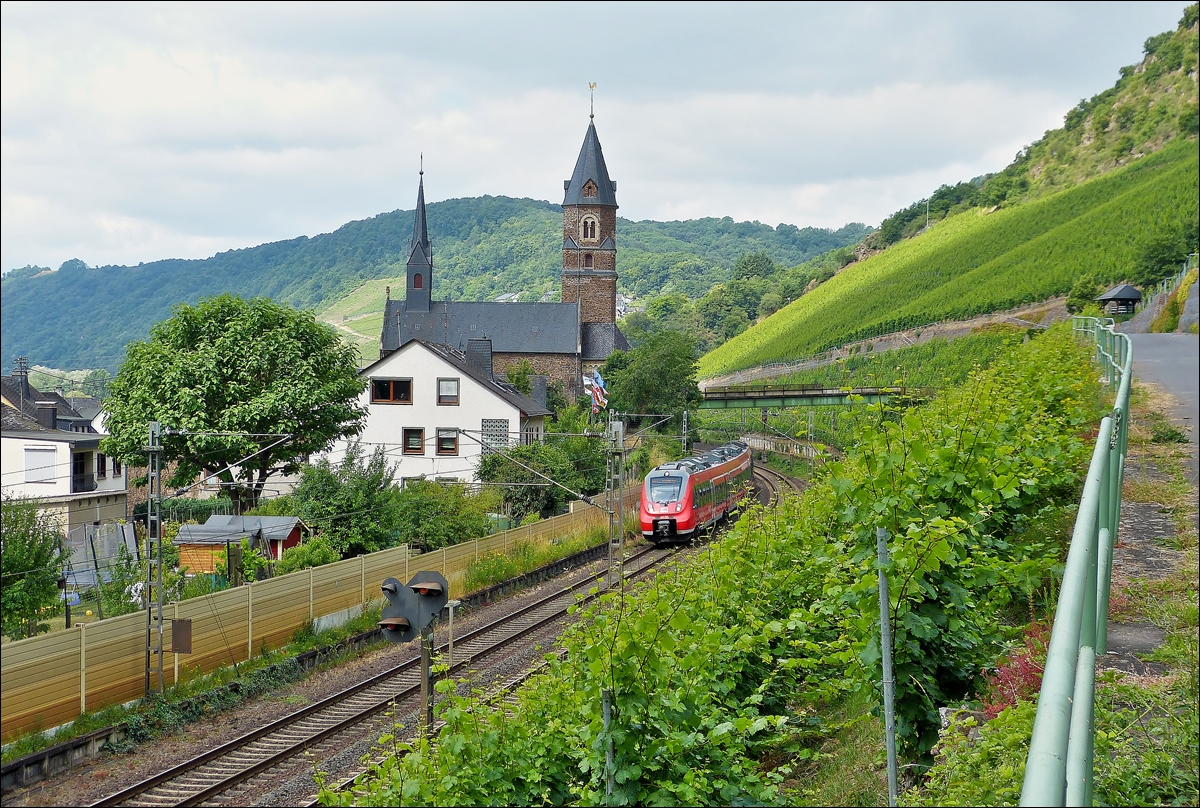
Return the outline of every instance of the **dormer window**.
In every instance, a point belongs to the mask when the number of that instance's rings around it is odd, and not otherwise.
[[[423,289],[423,279],[421,274],[418,273],[414,275],[413,288],[416,289]]]
[[[584,185],[582,195],[586,198],[596,198],[597,194],[597,187],[593,182],[589,181]]]

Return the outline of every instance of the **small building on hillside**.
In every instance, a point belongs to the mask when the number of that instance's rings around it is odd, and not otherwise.
[[[1111,315],[1117,315],[1130,314],[1134,312],[1138,303],[1143,299],[1140,291],[1128,283],[1122,283],[1095,299],[1101,306],[1105,313]]]
[[[247,539],[251,548],[260,549],[269,554],[272,560],[279,560],[285,550],[300,544],[303,533],[310,530],[298,517],[274,516],[246,516],[212,515],[203,525],[189,524],[182,525],[174,541],[180,552],[180,567],[187,567],[191,573],[212,573],[216,571],[218,559],[227,546]]]

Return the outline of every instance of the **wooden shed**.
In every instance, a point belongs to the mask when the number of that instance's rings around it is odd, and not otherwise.
[[[269,552],[272,560],[279,560],[286,549],[300,544],[302,535],[309,528],[297,517],[212,515],[203,525],[189,524],[182,525],[174,541],[180,552],[180,565],[185,566],[193,573],[214,573],[221,554],[228,545],[248,539],[251,547]]]
[[[1114,315],[1120,315],[1133,313],[1137,305],[1142,300],[1142,295],[1140,291],[1128,283],[1123,283],[1113,288],[1096,299],[1107,314]]]

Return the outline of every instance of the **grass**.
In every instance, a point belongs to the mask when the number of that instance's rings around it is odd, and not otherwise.
[[[789,803],[799,805],[828,806],[863,806],[886,805],[888,800],[886,761],[883,752],[883,721],[871,712],[874,701],[873,694],[863,691],[847,695],[842,702],[830,709],[823,720],[826,728],[821,735],[812,763],[795,769],[793,778],[784,784]],[[864,750],[872,750],[865,757]]]
[[[589,529],[584,533],[561,538],[544,545],[535,545],[520,541],[506,553],[485,553],[468,566],[465,587],[467,593],[475,592],[532,571],[546,565],[604,543],[609,539],[607,527],[598,526]]]

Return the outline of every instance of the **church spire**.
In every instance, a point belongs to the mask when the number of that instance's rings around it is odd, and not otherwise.
[[[407,259],[406,310],[410,312],[429,312],[433,282],[432,273],[432,250],[428,232],[423,184],[423,155],[412,236],[410,240]]]
[[[590,120],[572,177],[564,182],[565,196],[563,205],[588,205],[593,206],[618,207],[615,194],[617,184],[610,179],[594,123]]]

